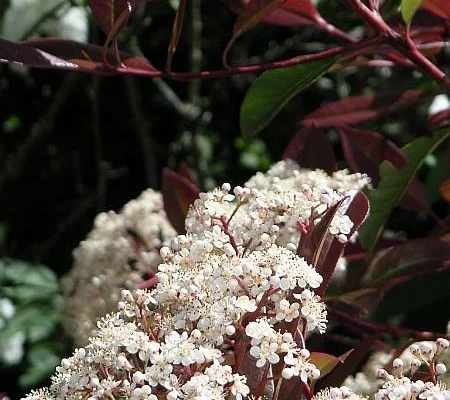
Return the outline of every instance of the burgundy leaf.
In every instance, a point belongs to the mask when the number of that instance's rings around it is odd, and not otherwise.
[[[266,16],[264,16],[263,21],[269,23],[289,26],[296,25],[308,25],[313,24],[321,18],[317,10],[310,0],[287,0],[278,8],[272,11]]]
[[[37,51],[44,51],[72,64],[80,70],[88,72],[99,73],[120,73],[109,67],[104,64],[104,49],[100,46],[90,44],[86,44],[70,40],[51,38],[44,38],[42,39],[35,39],[24,42],[24,44],[33,48]],[[123,65],[127,68],[131,68],[144,71],[157,71],[147,60],[142,57],[135,56],[122,52],[119,53]],[[106,53],[106,58],[113,63],[115,59],[115,52],[109,49]],[[62,68],[56,65],[52,68]],[[25,65],[36,66],[28,63]]]
[[[0,38],[0,62],[8,62],[24,64],[31,67],[44,68],[71,69],[77,69],[78,65],[55,56],[39,49],[34,48],[26,44],[20,43],[14,43]]]
[[[360,343],[353,351],[349,352],[344,362],[338,364],[325,378],[318,380],[317,391],[326,387],[335,386],[339,387],[349,375],[354,374],[361,363],[372,350],[374,344],[381,333],[376,333],[361,341]]]
[[[323,215],[321,215],[320,220],[308,234],[302,234],[299,245],[298,244],[297,254],[305,259],[310,264],[317,269],[317,263],[325,241],[326,237],[332,235],[327,231],[333,219],[344,200],[343,199],[327,209]]]
[[[301,122],[304,127],[317,128],[334,127],[344,125],[351,125],[371,120],[409,107],[415,103],[423,96],[423,92],[419,90],[408,90],[401,93],[389,93],[357,96],[344,99],[325,104],[305,117]]]
[[[178,174],[184,177],[189,180],[192,184],[198,188],[200,186],[198,181],[193,171],[188,167],[186,163],[182,162],[179,167],[177,171]]]
[[[380,252],[376,256],[373,260],[369,268],[369,274],[366,280],[366,287],[378,287],[385,291],[392,289],[395,286],[418,275],[434,272],[440,272],[450,268],[450,233],[440,237],[431,237],[412,240]]]
[[[316,293],[321,296],[325,294],[339,258],[343,254],[346,244],[339,242],[333,235],[329,234],[325,237],[319,256],[316,269],[323,276],[323,281]],[[362,224],[368,215],[370,206],[367,197],[362,192],[358,192],[341,206],[345,208],[345,212],[354,224],[348,237],[351,237]]]
[[[235,41],[243,34],[259,23],[265,15],[279,6],[287,0],[253,0],[251,1],[245,2],[245,7],[239,6],[240,14],[235,23],[232,36],[224,50],[222,58],[224,65],[228,65],[226,61],[228,52]]]
[[[168,168],[164,168],[163,172],[162,187],[162,192],[165,211],[169,220],[176,231],[180,234],[185,233],[185,218],[190,206],[198,196],[199,192],[198,188],[187,178],[173,171]]]
[[[172,33],[171,38],[168,49],[166,65],[166,71],[170,71],[172,59],[177,47],[180,38],[183,25],[184,17],[186,6],[186,0],[180,0],[180,2],[176,14],[172,29]]]
[[[450,9],[449,5],[448,0],[426,0],[422,3],[422,7],[447,20],[449,20],[450,18]]]
[[[377,132],[353,128],[346,126],[340,126],[339,130],[342,142],[342,146],[347,163],[352,171],[365,173],[370,176],[375,187],[379,181],[379,173],[378,168],[380,163],[386,160],[393,164],[398,169],[402,169],[407,165],[408,161],[406,156],[402,150],[392,142],[386,139],[384,136]],[[400,203],[404,207],[412,210],[416,210],[420,211],[429,207],[428,201],[424,190],[419,180],[414,178],[405,193]]]
[[[302,128],[292,139],[285,150],[282,157],[284,159],[288,158],[297,162],[301,167],[313,169],[319,168],[329,173],[336,171],[336,163],[333,150],[331,145],[327,139],[323,130]]]
[[[123,13],[130,15],[134,9],[144,0],[88,0],[88,3],[97,22],[103,31],[108,35],[111,31],[115,24]]]

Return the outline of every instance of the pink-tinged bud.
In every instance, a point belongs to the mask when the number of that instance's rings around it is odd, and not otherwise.
[[[439,355],[449,347],[449,342],[447,339],[443,338],[438,338],[436,341],[436,354]]]
[[[227,193],[231,190],[231,186],[230,183],[226,183],[228,182],[224,183],[223,183],[221,187],[222,192]]]
[[[420,349],[418,345],[416,344],[412,344],[409,348],[409,349],[412,354],[417,356],[420,355]]]
[[[390,375],[385,369],[381,368],[377,370],[377,376],[378,378],[386,380]]]
[[[413,359],[411,362],[411,374],[413,374],[419,369],[421,365],[421,361],[418,359]]]

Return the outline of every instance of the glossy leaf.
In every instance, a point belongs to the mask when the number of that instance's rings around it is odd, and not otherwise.
[[[390,163],[386,161],[380,165],[380,182],[377,189],[372,189],[368,190],[368,194],[371,206],[371,212],[369,218],[359,232],[360,241],[365,248],[372,252],[375,245],[381,235],[385,223],[392,210],[397,204],[403,195],[407,187],[426,158],[430,154],[448,137],[449,131],[439,131],[433,138],[423,137],[419,138],[407,144],[403,149],[408,158],[408,165],[400,170],[396,168]]]
[[[190,206],[198,196],[199,192],[198,188],[187,178],[173,171],[168,168],[164,168],[163,172],[162,187],[162,192],[164,205],[164,209],[170,222],[176,231],[180,234],[185,233],[185,218]]]
[[[336,164],[333,149],[323,130],[302,128],[290,141],[282,156],[283,159],[291,159],[297,162],[301,167],[313,169],[319,168],[329,173],[336,171]]]
[[[235,41],[243,34],[252,28],[260,22],[264,15],[276,8],[287,0],[255,0],[248,2],[241,15],[239,15],[235,23],[232,36],[223,53],[223,61],[226,65],[226,60],[229,50]]]
[[[244,136],[251,136],[261,131],[278,113],[287,102],[293,97],[315,81],[329,70],[336,61],[336,59],[328,59],[265,72],[253,82],[245,97],[241,107],[240,118],[241,131]]]
[[[403,244],[392,247],[381,252],[374,258],[370,266],[366,280],[365,286],[370,287],[389,286],[392,278],[403,278],[408,279],[417,275],[432,272],[436,272],[450,267],[450,234],[439,237],[433,237],[411,240]],[[397,279],[395,284],[399,283]]]
[[[387,160],[399,170],[407,165],[407,157],[399,147],[379,133],[372,131],[358,129],[346,126],[341,126],[339,130],[345,157],[349,166],[352,171],[365,173],[371,178],[373,186],[378,186],[379,178],[378,166],[382,161]],[[420,182],[417,178],[413,178],[399,204],[406,208],[419,211],[429,208],[428,201],[424,190]]]
[[[297,254],[302,257],[317,270],[318,268],[317,263],[325,241],[326,237],[330,235],[328,230],[334,217],[344,201],[343,199],[338,202],[327,209],[320,217],[320,221],[317,223],[309,234],[303,234],[297,249]]]
[[[411,22],[415,14],[418,10],[422,4],[423,0],[401,0],[401,14],[403,19],[406,24],[406,25],[410,25]]]
[[[318,295],[323,296],[327,289],[338,260],[342,255],[346,246],[346,243],[341,243],[333,235],[327,235],[322,246],[317,263],[317,271],[323,276],[323,281],[320,287],[315,291]],[[348,236],[351,237],[366,219],[369,213],[369,202],[366,196],[361,192],[357,192],[343,204],[344,212],[346,216],[347,214],[353,223],[353,226]]]
[[[186,0],[180,0],[176,13],[175,19],[173,25],[171,39],[168,47],[168,51],[166,65],[166,71],[170,71],[172,59],[177,47],[181,34],[183,25],[184,17],[186,6]]]
[[[317,223],[309,234],[303,235],[298,246],[297,254],[305,259],[308,263],[312,264],[315,268],[323,277],[323,281],[319,289],[315,290],[318,295],[324,295],[339,258],[342,254],[346,244],[339,242],[335,237],[329,233],[328,229],[337,211],[348,215],[354,224],[349,236],[353,234],[367,217],[369,206],[366,196],[362,192],[357,192],[351,197],[342,200],[331,207],[321,216],[321,220]]]
[[[344,125],[351,125],[372,120],[409,107],[418,101],[423,96],[423,92],[419,90],[408,90],[401,93],[389,93],[357,96],[351,97],[325,104],[313,112],[302,119],[301,124],[306,127],[317,128],[334,127]]]
[[[309,362],[313,363],[320,371],[320,377],[322,378],[330,373],[339,363],[343,363],[350,353],[350,352],[343,355],[339,357],[334,356],[330,354],[319,352],[312,352]]]
[[[271,12],[263,18],[264,22],[282,25],[291,26],[308,25],[313,24],[320,18],[321,18],[315,7],[310,0],[287,0],[279,7]]]
[[[52,68],[66,68],[64,62],[69,63],[70,69],[74,69],[93,73],[108,74],[114,73],[119,74],[126,74],[126,68],[143,71],[157,71],[145,58],[131,55],[123,52],[119,53],[122,63],[126,67],[120,70],[106,66],[103,59],[105,55],[101,46],[86,44],[64,39],[46,38],[26,41],[24,44],[35,51],[43,51],[62,61],[49,67]],[[112,64],[115,59],[115,54],[112,50],[106,51],[106,57]],[[24,65],[39,67],[39,65],[34,65],[26,61]]]
[[[0,62],[8,62],[21,64],[32,67],[43,68],[72,69],[77,69],[78,65],[60,58],[41,50],[32,47],[26,44],[20,43],[14,43],[0,38]]]

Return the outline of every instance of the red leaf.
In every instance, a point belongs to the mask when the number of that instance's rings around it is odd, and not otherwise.
[[[162,182],[162,192],[165,211],[169,220],[176,231],[180,234],[185,233],[185,218],[190,206],[198,196],[199,192],[198,188],[187,178],[173,171],[168,168],[164,168]]]
[[[286,2],[263,18],[264,22],[288,26],[297,25],[308,25],[316,23],[321,17],[310,0],[287,0]]]
[[[398,169],[404,168],[408,164],[408,159],[401,149],[378,132],[358,129],[345,126],[341,126],[339,130],[341,137],[345,158],[350,168],[355,172],[360,172],[367,173],[376,187],[379,181],[378,165],[386,159]],[[411,182],[401,201],[401,205],[406,208],[420,211],[429,207],[427,197],[419,180],[415,177]]]
[[[333,127],[344,125],[351,125],[371,120],[409,107],[419,100],[423,96],[423,92],[419,90],[408,90],[399,94],[386,93],[382,94],[356,96],[328,103],[303,118],[301,122],[304,127],[316,128]]]
[[[323,281],[316,293],[321,296],[325,294],[339,258],[343,254],[346,244],[339,242],[333,235],[328,234],[321,249],[317,264],[317,271],[323,276]],[[345,212],[354,224],[350,232],[347,236],[351,237],[364,222],[368,215],[370,206],[367,198],[362,192],[358,192],[344,204]]]
[[[301,167],[313,169],[319,168],[329,173],[336,171],[336,163],[332,147],[327,139],[323,130],[302,128],[291,140],[284,152],[282,158],[284,159],[288,158],[293,160],[300,164]]]
[[[108,35],[121,15],[125,12],[129,16],[132,12],[142,0],[88,0],[88,3],[97,22],[103,31]]]
[[[327,387],[334,386],[341,386],[345,379],[350,375],[356,372],[357,369],[360,364],[367,356],[371,351],[373,345],[379,337],[380,333],[376,333],[364,339],[353,351],[348,353],[344,362],[337,365],[325,378],[318,381],[317,390]]]
[[[235,23],[232,36],[225,49],[222,58],[224,65],[227,65],[226,58],[227,60],[227,55],[231,47],[237,39],[239,37],[259,23],[265,15],[276,8],[287,0],[253,0],[245,3],[245,8],[242,4],[236,8],[240,9],[240,14]]]
[[[32,47],[23,43],[14,43],[0,38],[0,62],[8,62],[24,64],[31,67],[44,68],[71,69],[77,69],[78,65],[60,58],[41,50]]]
[[[74,65],[71,69],[77,69],[83,71],[97,73],[119,73],[113,68],[108,67],[104,64],[103,55],[103,47],[90,44],[86,44],[64,39],[46,38],[26,41],[24,44],[40,51],[41,50],[56,56],[63,61],[67,61]],[[135,56],[122,52],[118,53],[125,67],[146,71],[157,71],[145,58]],[[106,51],[107,60],[114,61],[116,56],[113,50]],[[52,68],[63,68],[56,63]],[[38,66],[28,63],[24,63],[30,66]]]
[[[422,3],[422,7],[429,10],[435,14],[445,19],[450,19],[450,9],[449,5],[448,0],[426,0]]]
[[[186,5],[186,0],[181,0],[178,7],[173,25],[171,38],[168,49],[166,65],[166,71],[170,71],[172,59],[177,47],[181,34],[183,23]]]

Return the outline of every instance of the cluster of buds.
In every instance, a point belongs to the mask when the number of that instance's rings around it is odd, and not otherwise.
[[[89,338],[89,344],[76,350],[73,356],[63,360],[52,380],[50,387],[34,391],[27,396],[28,400],[58,399],[179,399],[257,399],[269,396],[276,399],[285,381],[294,381],[308,393],[311,383],[321,376],[306,345],[307,336],[314,331],[324,333],[327,323],[326,306],[315,292],[324,279],[307,261],[297,254],[298,242],[318,221],[327,209],[342,201],[349,193],[343,186],[362,185],[360,176],[348,178],[348,174],[342,172],[342,182],[337,191],[324,184],[318,187],[299,182],[299,168],[294,163],[284,162],[275,166],[282,176],[274,180],[269,171],[266,184],[261,176],[242,187],[233,188],[227,183],[207,193],[201,193],[190,209],[186,218],[186,234],[176,236],[160,249],[161,260],[156,271],[157,284],[149,290],[122,290],[118,312],[109,314],[99,320],[96,333]],[[336,212],[328,232],[343,240],[353,224],[343,212]],[[341,388],[331,391],[333,398],[350,398],[350,392]]]

